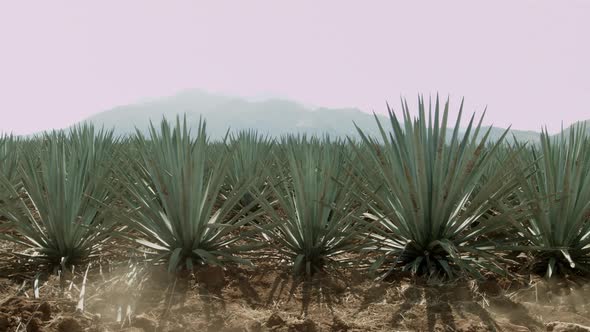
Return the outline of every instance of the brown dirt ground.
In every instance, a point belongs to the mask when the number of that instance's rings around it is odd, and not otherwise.
[[[255,268],[234,267],[201,269],[176,280],[161,267],[142,267],[125,263],[117,269],[107,263],[91,266],[86,284],[83,279],[86,268],[66,276],[65,288],[60,286],[60,279],[56,275],[42,276],[38,282],[39,297],[35,300],[34,283],[36,271],[28,271],[18,264],[0,264],[0,331],[43,331],[76,332],[83,331],[174,332],[185,331],[238,332],[270,331],[281,332],[330,331],[334,332],[359,331],[590,331],[590,300],[590,282],[584,280],[547,282],[535,277],[504,280],[438,282],[400,274],[379,283],[357,272],[317,275],[310,281],[295,280],[276,262],[268,261]],[[84,297],[79,296],[84,288]]]

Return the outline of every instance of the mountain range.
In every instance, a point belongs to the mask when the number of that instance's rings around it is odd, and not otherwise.
[[[328,134],[333,137],[358,136],[355,124],[371,135],[378,136],[379,132],[373,115],[354,108],[314,108],[286,99],[248,99],[240,97],[209,93],[199,90],[188,90],[175,95],[129,105],[119,106],[92,116],[83,121],[107,128],[114,128],[115,134],[124,135],[135,133],[135,127],[142,132],[147,132],[150,121],[157,123],[164,117],[171,120],[184,113],[190,126],[196,126],[202,116],[206,121],[208,134],[213,139],[221,139],[229,130],[233,132],[246,129],[253,129],[273,137],[291,133],[304,133],[312,135]],[[511,130],[509,135],[521,141],[537,142],[540,134],[534,131]],[[505,132],[504,128],[492,127],[490,139],[496,139]],[[385,116],[377,115],[383,122],[387,120]],[[590,131],[590,119],[587,127]]]

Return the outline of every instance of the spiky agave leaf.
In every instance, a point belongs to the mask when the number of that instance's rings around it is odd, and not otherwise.
[[[17,173],[21,181],[16,184],[5,179],[1,181],[2,189],[9,193],[12,199],[1,206],[2,212],[9,220],[13,232],[1,234],[2,238],[22,244],[33,251],[30,257],[50,265],[63,267],[78,264],[90,256],[98,253],[115,228],[109,217],[110,211],[106,208],[113,200],[109,185],[112,169],[110,161],[116,159],[115,143],[111,131],[96,131],[94,127],[85,125],[71,129],[68,135],[62,132],[54,132],[42,135],[42,142],[35,144],[28,144]]]
[[[504,211],[491,210],[497,201],[510,194],[519,184],[514,158],[518,151],[513,152],[505,163],[496,165],[492,175],[493,181],[482,181],[483,174],[495,160],[495,156],[507,130],[499,141],[486,146],[491,127],[479,138],[483,117],[474,125],[474,114],[462,135],[460,125],[463,103],[450,137],[447,134],[448,100],[442,109],[437,96],[435,103],[426,105],[422,97],[418,99],[419,115],[413,120],[406,102],[402,101],[403,121],[388,107],[391,128],[387,132],[376,116],[381,135],[380,140],[368,137],[357,127],[359,134],[369,148],[368,158],[358,158],[363,177],[376,177],[378,181],[365,182],[359,178],[359,184],[365,183],[365,190],[370,198],[370,212],[366,214],[366,218],[380,221],[383,231],[373,235],[381,244],[373,249],[384,251],[384,256],[375,263],[375,268],[391,257],[396,258],[389,271],[397,267],[422,274],[434,274],[443,273],[451,277],[462,271],[481,278],[481,269],[503,273],[493,252],[495,244],[484,236],[507,225]]]
[[[10,136],[5,135],[0,137],[0,174],[9,180],[12,181],[16,179],[16,174],[19,157],[20,152],[18,147],[21,141],[20,139],[14,136],[10,135]]]
[[[573,127],[568,136],[562,132],[558,137],[553,138],[544,130],[540,136],[540,146],[531,148],[530,153],[524,154],[523,159],[526,164],[534,163],[536,172],[525,184],[519,192],[519,198],[522,203],[533,207],[529,216],[523,220],[514,219],[513,223],[528,244],[528,249],[534,251],[534,270],[544,274],[549,278],[558,273],[577,272],[590,273],[590,140],[586,133],[586,126],[582,124]]]
[[[267,136],[261,136],[258,132],[251,130],[240,131],[236,134],[231,134],[229,137],[228,149],[231,156],[231,164],[227,179],[229,189],[238,188],[244,183],[249,183],[259,191],[263,191],[264,187],[264,179],[262,175],[263,168],[267,167],[272,158],[271,154],[273,149],[274,141]],[[252,193],[246,192],[239,202],[241,207],[250,205],[256,198]],[[252,179],[258,180],[252,184]]]
[[[12,135],[4,135],[0,137],[0,178],[1,178],[10,183],[14,183],[17,181],[17,177],[16,173],[19,160],[19,153],[20,151],[19,146],[20,140]],[[0,187],[0,206],[6,204],[6,201],[10,200],[10,191],[4,190]],[[9,228],[4,222],[8,220],[3,216],[0,211],[0,230]]]
[[[359,215],[363,210],[362,205],[357,203],[355,193],[356,187],[347,168],[348,160],[345,147],[341,144],[332,142],[327,138],[323,140],[301,137],[288,137],[283,139],[276,163],[277,168],[270,170],[269,184],[275,204],[271,204],[268,199],[260,201],[273,223],[267,234],[270,238],[278,243],[278,250],[285,256],[290,258],[295,273],[310,275],[329,265],[350,264],[350,260],[342,258],[343,254],[359,251],[370,244],[370,240],[362,237],[367,233],[368,224],[360,219]],[[281,157],[286,158],[283,163]]]
[[[131,169],[121,169],[118,173],[126,188],[125,200],[133,211],[122,222],[141,232],[142,236],[135,241],[156,255],[155,261],[167,261],[170,273],[182,268],[192,269],[197,264],[221,264],[226,261],[248,263],[235,254],[241,251],[250,249],[255,246],[238,244],[246,233],[235,232],[258,215],[248,213],[249,206],[234,212],[239,200],[248,189],[249,183],[244,183],[225,195],[221,194],[224,188],[224,182],[230,168],[230,155],[217,148],[218,154],[208,148],[205,122],[200,122],[194,139],[188,131],[186,117],[182,123],[178,117],[174,126],[166,120],[162,120],[159,130],[152,123],[148,139],[138,131],[135,141],[139,157]]]

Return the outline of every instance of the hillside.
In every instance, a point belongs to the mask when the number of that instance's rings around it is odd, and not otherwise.
[[[586,120],[584,121],[579,121],[572,125],[564,129],[563,132],[566,136],[566,137],[569,136],[571,130],[573,126],[578,125],[580,125],[585,126],[586,132],[589,136],[590,134],[590,120]]]
[[[327,108],[310,109],[296,102],[282,99],[252,100],[237,97],[212,94],[197,90],[190,90],[171,96],[136,104],[121,106],[100,113],[85,120],[96,125],[115,129],[115,134],[124,135],[134,133],[136,127],[145,133],[150,121],[158,121],[165,117],[173,120],[177,115],[186,114],[189,123],[196,125],[202,115],[206,120],[209,134],[214,140],[224,136],[228,130],[255,129],[263,133],[276,137],[289,133],[326,134],[337,137],[356,136],[355,123],[372,135],[377,135],[378,131],[372,114],[366,113],[354,108],[333,109]],[[538,132],[530,131],[510,130],[509,139],[513,136],[522,141],[534,142],[538,140]],[[505,129],[492,127],[491,139],[498,139]],[[384,116],[378,116],[384,120]]]
[[[337,109],[319,108],[312,110],[298,103],[289,100],[273,99],[257,101],[249,101],[241,98],[205,93],[200,91],[192,90],[177,95],[139,104],[120,106],[89,118],[85,121],[108,128],[115,128],[115,133],[124,135],[135,132],[135,127],[144,132],[148,127],[150,121],[158,121],[164,117],[172,120],[178,115],[186,114],[189,123],[197,124],[201,116],[206,119],[209,133],[213,138],[219,138],[224,136],[228,129],[235,131],[243,129],[254,129],[272,136],[278,136],[289,133],[326,134],[343,137],[356,134],[353,122],[364,128],[373,132],[377,130],[373,116],[356,109]]]

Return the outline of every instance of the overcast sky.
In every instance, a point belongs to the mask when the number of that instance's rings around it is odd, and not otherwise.
[[[590,0],[554,1],[511,0],[495,1],[275,1],[148,1],[144,0],[58,1],[0,0],[0,131],[12,131],[19,134],[66,126],[106,109],[146,98],[168,95],[190,87],[249,96],[265,94],[284,96],[306,103],[328,107],[345,106],[358,107],[366,111],[384,112],[386,100],[397,106],[401,95],[414,99],[419,92],[449,94],[456,104],[463,95],[469,111],[481,111],[487,104],[486,122],[501,126],[512,124],[513,128],[537,130],[544,124],[554,131],[577,120],[590,119]]]

